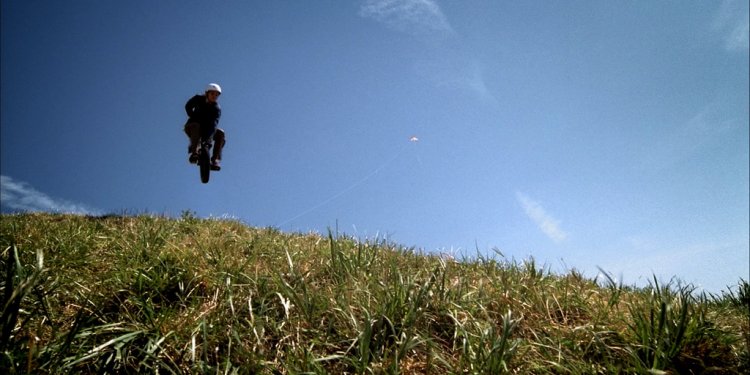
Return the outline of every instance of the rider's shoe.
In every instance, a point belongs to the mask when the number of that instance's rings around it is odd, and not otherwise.
[[[220,171],[221,169],[221,167],[218,161],[216,160],[212,160],[211,163],[211,170],[216,171]]]
[[[197,153],[191,153],[189,157],[189,163],[193,164],[197,164],[199,157]]]

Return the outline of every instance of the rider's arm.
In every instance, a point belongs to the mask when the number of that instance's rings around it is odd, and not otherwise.
[[[188,116],[188,117],[192,117],[194,113],[196,106],[200,103],[200,99],[201,99],[200,95],[196,95],[189,99],[185,105],[185,109]]]

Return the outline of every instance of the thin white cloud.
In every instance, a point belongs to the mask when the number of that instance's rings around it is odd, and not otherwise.
[[[469,55],[456,40],[456,34],[437,2],[433,0],[365,0],[360,8],[359,14],[363,17],[373,19],[391,29],[413,36],[433,47],[430,54],[415,63],[414,68],[417,74],[429,80],[437,86],[472,92],[481,100],[492,105],[497,105],[497,100],[486,85],[481,66],[477,60]]]
[[[641,154],[641,168],[648,170],[662,170],[670,168],[688,158],[712,148],[721,147],[722,143],[737,135],[740,130],[741,121],[727,116],[727,112],[722,108],[720,101],[707,104],[701,108],[683,123],[675,126],[662,137],[655,137],[652,142],[645,143]]]
[[[491,91],[487,86],[485,82],[483,71],[478,61],[466,58],[460,54],[454,55],[446,55],[446,57],[441,59],[435,58],[428,60],[421,61],[415,64],[415,70],[419,75],[424,77],[432,82],[439,87],[446,87],[464,91],[473,92],[477,97],[485,102],[496,105],[499,103]]]
[[[560,243],[568,238],[568,234],[560,228],[559,221],[546,212],[546,210],[537,202],[533,200],[523,193],[517,192],[516,197],[524,210],[525,214],[539,227],[541,231],[556,243]]]
[[[675,277],[684,283],[691,283],[703,290],[716,293],[746,277],[748,260],[750,260],[747,237],[739,236],[728,236],[724,240],[716,242],[695,242],[675,243],[671,241],[667,242],[645,235],[624,238],[620,249],[622,256],[613,258],[599,259],[601,265],[604,270],[616,272],[623,275],[625,283],[645,286],[656,276],[658,280],[666,282]],[[710,262],[714,267],[704,267]]]
[[[435,1],[429,0],[367,0],[361,5],[359,14],[363,17],[371,18],[393,29],[414,35],[431,34],[452,34],[453,30],[439,6]]]
[[[15,180],[8,176],[0,175],[0,203],[2,206],[2,211],[19,211],[68,213],[90,215],[99,215],[99,211],[83,205],[63,200],[53,198],[35,189],[25,182]]]
[[[749,33],[750,35],[750,13],[748,10],[748,4],[747,0],[724,0],[721,4],[714,18],[712,28],[723,35],[725,49],[732,52],[736,51],[745,52],[750,48]]]

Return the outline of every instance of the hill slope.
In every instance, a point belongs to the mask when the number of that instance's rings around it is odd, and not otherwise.
[[[748,283],[720,297],[694,295],[692,287],[675,282],[637,290],[606,280],[600,284],[573,271],[566,275],[554,275],[530,261],[508,261],[501,256],[461,262],[418,253],[381,239],[359,240],[340,235],[288,234],[272,229],[252,228],[235,221],[198,219],[186,211],[180,219],[148,216],[122,217],[91,217],[44,214],[3,215],[0,224],[3,308],[0,367],[11,373],[334,373],[496,373],[573,374],[663,371],[670,373],[740,373],[748,370]]]

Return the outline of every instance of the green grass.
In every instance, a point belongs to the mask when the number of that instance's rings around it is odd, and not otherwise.
[[[96,217],[44,214],[3,215],[0,220],[2,319],[0,373],[65,373],[356,374],[600,374],[623,373],[664,374],[738,374],[750,371],[750,286],[743,280],[719,296],[697,293],[694,287],[675,280],[667,283],[654,279],[649,287],[639,288],[617,284],[607,273],[602,280],[590,280],[574,270],[559,276],[532,260],[508,260],[499,253],[459,261],[424,253],[380,239],[357,239],[336,233],[318,234],[284,233],[272,228],[252,228],[232,220],[199,219],[187,211],[178,219],[145,215]]]

